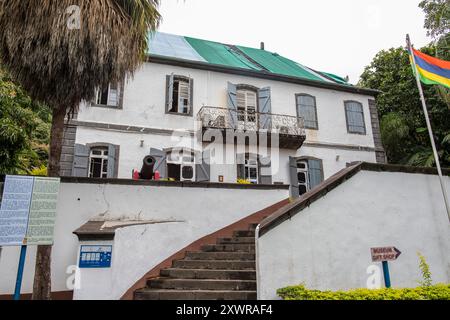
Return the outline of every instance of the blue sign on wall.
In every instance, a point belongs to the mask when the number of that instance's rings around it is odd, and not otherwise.
[[[80,253],[79,268],[111,268],[112,249],[112,245],[82,245],[81,248]]]

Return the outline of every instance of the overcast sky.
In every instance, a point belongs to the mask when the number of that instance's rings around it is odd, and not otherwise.
[[[377,52],[381,50],[405,45],[405,35],[409,32],[416,47],[424,46],[430,41],[423,26],[424,22],[424,14],[418,6],[419,0],[244,0],[163,0],[160,10],[164,18],[159,31],[227,43],[255,47],[259,47],[261,41],[265,42],[266,49],[280,54],[315,69],[350,77],[350,82],[356,83],[365,66],[369,64]]]

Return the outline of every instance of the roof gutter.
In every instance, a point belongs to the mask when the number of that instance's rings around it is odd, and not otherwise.
[[[314,87],[334,90],[359,94],[372,96],[376,96],[381,93],[381,91],[353,86],[349,86],[331,83],[327,83],[318,81],[305,79],[284,75],[271,73],[267,71],[259,71],[213,64],[206,62],[188,60],[177,58],[168,57],[150,54],[145,61],[153,63],[177,66],[196,69],[212,71],[245,76],[271,80],[276,81],[292,83]]]

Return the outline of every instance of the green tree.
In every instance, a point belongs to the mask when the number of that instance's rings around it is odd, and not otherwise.
[[[432,155],[431,147],[426,128],[425,120],[415,78],[412,71],[407,50],[400,47],[380,51],[373,60],[371,64],[365,68],[360,80],[359,85],[380,90],[382,93],[378,96],[377,101],[381,125],[382,137],[390,163],[407,164],[418,166],[431,166],[435,165]],[[450,145],[447,137],[450,133],[450,112],[435,86],[424,86],[424,92],[426,99],[441,163],[444,166],[450,166]],[[429,46],[419,50],[430,55],[435,55],[435,46]]]
[[[161,17],[158,11],[159,0],[102,0],[96,1],[74,0],[9,0],[0,2],[0,57],[1,63],[11,75],[13,79],[23,87],[32,99],[46,103],[52,110],[52,121],[48,172],[48,176],[59,176],[64,121],[67,114],[73,114],[82,100],[93,100],[96,88],[121,81],[132,74],[144,59],[147,50],[148,32],[157,28]],[[37,251],[33,299],[50,299],[51,285],[51,246],[40,246]]]
[[[33,102],[29,96],[18,86],[12,82],[10,78],[5,72],[0,69],[0,144],[2,147],[0,150],[0,174],[29,174],[33,169],[46,166],[48,157],[48,149],[50,126],[50,109],[44,105]]]

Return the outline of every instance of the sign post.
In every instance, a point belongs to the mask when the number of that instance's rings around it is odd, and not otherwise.
[[[395,261],[400,256],[401,252],[401,251],[394,247],[380,247],[376,248],[371,248],[372,261],[375,262],[382,262],[383,272],[385,284],[386,289],[387,288],[391,288],[391,283],[389,269],[388,261]]]
[[[16,281],[14,296],[14,300],[20,300],[21,289],[23,274],[25,262],[27,247],[26,245],[22,245],[21,248],[19,263]]]

